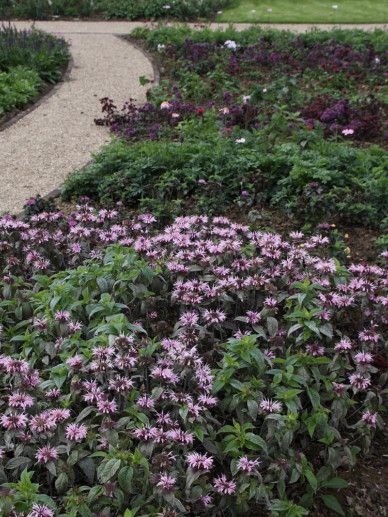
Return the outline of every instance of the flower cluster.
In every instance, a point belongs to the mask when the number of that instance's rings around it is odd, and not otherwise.
[[[371,435],[381,425],[378,377],[384,361],[383,332],[387,319],[384,310],[388,302],[385,267],[353,263],[348,269],[325,255],[326,236],[305,237],[302,232],[292,232],[287,240],[278,234],[256,231],[223,217],[192,216],[179,218],[161,231],[152,228],[153,218],[149,213],[118,223],[119,213],[95,212],[87,204],[72,215],[80,244],[89,247],[89,238],[102,257],[52,277],[30,279],[33,269],[21,269],[29,283],[8,278],[2,287],[12,287],[12,300],[2,315],[1,398],[3,410],[0,420],[0,461],[5,464],[11,480],[17,479],[19,464],[34,469],[38,480],[50,473],[47,493],[58,493],[59,506],[69,512],[83,501],[77,489],[90,490],[88,500],[101,512],[108,496],[121,514],[127,506],[124,493],[148,512],[151,501],[155,510],[188,508],[192,513],[211,512],[217,507],[268,509],[275,495],[272,487],[282,478],[288,488],[294,469],[324,468],[325,475],[334,475],[347,449],[347,438],[356,441]],[[55,213],[39,218],[19,231],[52,238]],[[46,507],[35,502],[31,515],[43,515]],[[37,294],[26,303],[23,293],[32,287]],[[58,243],[67,251],[67,233],[63,230]],[[6,217],[1,224],[10,223],[14,233],[17,220]],[[62,500],[62,483],[72,491]],[[21,240],[10,241],[13,255]],[[92,256],[90,247],[77,264]],[[61,226],[70,222],[62,215],[57,217]],[[100,247],[115,242],[103,255]]]

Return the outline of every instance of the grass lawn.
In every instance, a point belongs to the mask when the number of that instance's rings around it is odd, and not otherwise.
[[[249,22],[272,23],[388,23],[388,2],[383,0],[259,0],[235,0],[234,5],[216,18],[218,22]]]

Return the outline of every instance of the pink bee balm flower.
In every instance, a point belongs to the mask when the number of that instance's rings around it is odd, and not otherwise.
[[[259,406],[261,410],[267,413],[280,413],[282,410],[282,406],[281,402],[270,400],[272,399],[265,399],[265,398],[260,402]]]
[[[111,414],[116,412],[117,410],[117,404],[114,399],[113,401],[105,400],[99,400],[97,403],[97,407],[100,412],[106,414]]]
[[[160,477],[158,484],[157,482],[157,487],[163,492],[168,493],[172,492],[176,490],[176,480],[174,477],[167,474],[162,474]]]
[[[39,505],[35,503],[32,506],[32,511],[26,515],[28,516],[26,517],[54,517],[54,512],[48,507],[44,505]]]
[[[54,460],[58,458],[58,453],[56,449],[52,447],[48,446],[46,446],[38,449],[35,457],[39,463],[47,463]]]
[[[236,484],[233,480],[228,480],[224,474],[213,480],[213,486],[216,492],[220,494],[228,495],[232,495],[235,492],[236,488]]]
[[[352,344],[350,340],[346,337],[342,339],[335,345],[334,350],[337,352],[345,351],[347,350],[351,350],[352,348]]]
[[[258,468],[260,464],[260,460],[250,460],[246,457],[241,457],[238,462],[237,467],[238,470],[244,473],[249,474],[255,472]]]
[[[371,382],[369,378],[364,376],[359,373],[355,373],[355,374],[350,375],[349,379],[352,386],[357,390],[361,391],[366,389],[370,386]]]
[[[199,500],[200,503],[205,507],[209,507],[212,503],[213,500],[211,496],[209,495],[203,495]]]
[[[357,363],[362,365],[369,364],[371,363],[373,358],[371,353],[366,352],[360,352],[356,354],[354,358]]]
[[[208,457],[206,454],[204,455],[197,453],[191,453],[187,455],[186,460],[190,467],[194,470],[201,471],[205,471],[210,470],[213,466],[213,459],[212,457]]]
[[[362,421],[366,423],[368,426],[372,427],[376,427],[377,421],[377,413],[374,413],[369,410],[366,410],[362,415]]]
[[[1,425],[8,430],[18,430],[23,429],[26,427],[28,419],[26,415],[24,414],[8,414],[6,415],[2,415],[0,418]]]
[[[78,442],[83,440],[87,435],[87,428],[85,425],[81,424],[80,425],[74,424],[69,424],[66,428],[66,437],[68,440]]]
[[[341,131],[344,136],[354,135],[352,134],[354,134],[354,130],[350,128],[346,128]],[[333,7],[334,9],[334,6]]]
[[[19,408],[24,410],[29,407],[32,407],[34,403],[33,402],[33,398],[29,395],[22,393],[15,393],[9,396],[9,398],[8,403],[10,407]]]
[[[55,320],[59,321],[57,322],[65,323],[69,321],[70,319],[70,313],[67,311],[57,311],[54,316]]]

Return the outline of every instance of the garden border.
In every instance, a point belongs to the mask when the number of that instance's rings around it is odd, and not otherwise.
[[[56,92],[62,85],[62,84],[70,79],[70,75],[74,65],[74,60],[70,52],[70,57],[66,67],[64,69],[60,80],[54,84],[48,84],[48,90],[39,94],[35,101],[31,101],[31,104],[25,108],[18,111],[12,116],[8,120],[4,120],[4,122],[0,122],[0,132],[4,131],[16,123],[23,118],[28,114],[32,112],[42,104]]]

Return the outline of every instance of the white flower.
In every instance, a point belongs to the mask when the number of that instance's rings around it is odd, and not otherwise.
[[[223,13],[223,11],[221,10],[219,11],[217,11],[218,16],[219,15]]]
[[[237,48],[237,43],[235,41],[231,40],[227,40],[226,42],[225,40],[224,47],[225,47],[231,50],[236,50]]]
[[[255,13],[257,11],[254,9],[250,11],[253,13]]]
[[[160,104],[160,109],[169,109],[171,106],[169,102],[165,101]]]
[[[338,5],[332,5],[333,10],[334,9],[338,9]]]
[[[272,8],[268,8],[267,11],[269,13],[273,12],[272,11]]]
[[[168,4],[164,5],[163,8],[167,10],[171,8],[172,7]]]
[[[235,142],[236,143],[238,144],[242,144],[246,142],[246,139],[244,138],[238,138],[240,139],[236,139]]]
[[[267,88],[265,88],[262,90],[264,94],[265,93],[268,91]]]
[[[165,45],[163,44],[159,44],[157,45],[157,49],[160,53],[161,50],[165,49]]]
[[[380,58],[379,57],[375,57],[374,61],[376,64],[380,64]]]
[[[247,95],[243,96],[243,103],[246,104],[248,103],[251,98],[251,96],[250,95]]]
[[[344,129],[342,130],[342,134],[345,136],[352,135],[354,134],[354,130],[350,128],[346,129]]]

